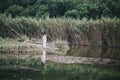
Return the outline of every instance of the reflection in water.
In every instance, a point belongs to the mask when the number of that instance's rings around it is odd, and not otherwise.
[[[103,59],[101,58],[106,58],[114,60],[120,60],[120,48],[108,48],[96,47],[82,46],[74,46],[76,47],[72,47],[64,54],[70,56],[85,57],[93,57]],[[19,55],[19,56],[22,55],[34,55],[32,54],[36,55],[40,54],[41,56],[42,50],[41,52],[38,48],[38,50],[34,50],[34,48],[30,48],[26,49],[21,48],[13,50],[12,48],[8,49],[10,48],[4,49],[5,48],[0,48],[0,55],[4,54],[5,56],[5,54],[8,55],[8,54]],[[49,49],[46,54],[51,55],[55,54],[56,56],[56,54],[61,55],[63,55],[62,51],[61,53],[59,52],[62,50],[57,50],[56,52],[52,51],[54,52],[50,52]],[[59,53],[61,54],[58,54]]]
[[[22,68],[20,69],[15,66],[16,68],[13,67],[9,69],[10,68],[3,68],[1,65],[0,68],[0,80],[120,80],[120,69],[118,64],[118,66],[116,65],[108,66],[110,65],[92,65],[74,64],[68,64],[70,65],[65,64],[61,64],[48,62],[44,69],[40,67],[39,68],[34,70],[34,68],[29,69],[26,68]],[[120,60],[120,49],[118,48],[109,48],[91,47],[85,47],[82,46],[78,47],[73,47],[67,51],[66,55],[74,56],[89,57],[104,58],[108,58],[113,59]],[[5,50],[1,52],[1,53],[5,55],[13,54],[12,52],[11,54],[9,50]],[[24,54],[21,52],[20,52],[21,54],[19,55],[24,55],[28,53],[26,52]],[[3,65],[2,61],[5,62],[5,60],[1,60],[0,62],[1,62],[0,64]],[[44,55],[47,53],[43,51]],[[12,61],[12,59],[7,59],[11,61]],[[6,61],[8,65],[9,61]],[[34,54],[31,52],[27,52],[30,53]],[[35,62],[32,59],[33,63]],[[15,60],[13,58],[14,62]],[[29,61],[29,60],[30,59],[26,60]],[[17,53],[19,52],[14,52]],[[36,66],[36,63],[35,64]]]
[[[88,57],[92,57],[101,58],[105,58],[111,59],[115,60],[113,59],[118,60],[120,60],[120,48],[108,48],[94,47],[82,46],[78,46],[80,47],[73,47],[69,49],[66,55],[75,56]]]

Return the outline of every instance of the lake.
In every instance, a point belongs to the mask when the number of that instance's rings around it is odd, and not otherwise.
[[[42,68],[36,68],[38,69],[30,68],[31,69],[27,68],[13,67],[8,67],[0,68],[0,80],[120,80],[120,70],[119,68],[120,66],[111,66],[101,65],[103,66],[97,65],[90,65],[74,64],[62,64],[52,63],[48,63],[44,69]]]
[[[54,62],[50,62],[48,61],[45,67],[41,67],[39,64],[37,67],[31,66],[17,65],[21,62],[23,61],[19,60],[13,59],[3,60],[1,59],[0,64],[0,80],[119,80],[120,78],[120,63],[119,65],[120,59],[120,49],[118,48],[107,48],[97,47],[79,46],[73,46],[75,47],[71,47],[66,53],[62,54],[62,56],[68,56],[81,57],[92,58],[109,59],[118,61],[118,63],[106,64],[98,65],[100,64],[75,64],[77,63],[70,64],[58,63]],[[33,54],[30,54],[30,52],[24,52],[24,54],[22,54],[22,51],[16,52],[9,53],[11,52],[9,51],[1,51],[1,57],[2,58],[3,58],[2,56],[9,56],[7,55],[14,56],[18,55],[16,56],[18,57],[22,55],[23,56],[29,55],[31,56],[35,55],[39,55],[38,51]],[[50,54],[48,50],[47,52],[50,56],[52,54],[53,56],[58,54],[53,52],[51,53]],[[5,63],[5,65],[2,65],[2,61],[6,62]],[[26,57],[27,64],[28,63],[29,65],[29,59],[28,61]],[[19,61],[17,64],[15,61]],[[40,64],[40,61],[37,62]],[[30,60],[33,61],[34,63],[34,60]],[[58,50],[56,51],[61,51],[59,50]],[[61,56],[60,53],[59,56]],[[14,62],[16,63],[14,64],[13,64]],[[31,64],[33,63],[31,62],[30,62]],[[35,63],[36,65],[36,62]]]
[[[106,58],[116,60],[120,60],[120,48],[116,48],[104,47],[105,48],[101,47],[96,47],[82,46],[76,46],[72,47],[68,50],[66,55],[74,56],[87,57],[91,57],[102,58]]]

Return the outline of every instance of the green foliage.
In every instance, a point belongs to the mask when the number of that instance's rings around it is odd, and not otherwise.
[[[44,18],[48,16],[49,15],[48,8],[48,7],[44,5],[40,5],[42,6],[39,6],[39,8],[36,14],[36,18],[42,18],[43,17]]]
[[[88,8],[91,7],[86,4],[80,4],[76,6],[76,11],[77,9],[79,14],[77,15],[80,15],[80,18],[87,17],[87,19],[89,15],[87,14],[89,13]]]
[[[79,18],[79,15],[77,14],[79,14],[77,10],[70,10],[72,11],[67,11],[65,14],[66,17],[73,18]]]
[[[112,12],[109,8],[105,8],[103,11],[103,15],[104,17],[108,17],[112,16]]]
[[[107,4],[106,4],[108,8],[112,11],[112,16],[115,17],[113,16],[120,17],[119,13],[120,15],[120,0],[108,0]]]
[[[11,7],[14,3],[14,1],[12,0],[0,0],[0,13],[4,13],[5,10],[9,8],[10,5]]]
[[[75,15],[81,19],[85,17],[90,19],[91,18],[95,19],[100,18],[102,17],[100,16],[111,17],[116,17],[120,18],[120,8],[119,3],[120,5],[120,0],[23,0],[25,1],[21,0],[0,0],[0,13],[8,13],[12,15],[12,17],[19,16],[24,16],[39,17],[37,18],[41,17],[46,18],[47,16],[52,17],[62,17],[67,16],[65,15],[69,13],[72,14],[77,12],[73,12],[75,11],[79,11]],[[73,15],[69,15],[69,17],[73,18]],[[107,16],[105,15],[108,14]]]
[[[22,7],[18,5],[12,5],[14,6],[10,6],[7,10],[6,8],[5,14],[11,14],[14,18],[16,16],[20,16],[21,12],[23,11],[23,7]]]
[[[90,19],[91,17],[95,19],[98,18],[99,10],[98,8],[100,7],[96,5],[98,4],[91,4],[88,10],[89,11],[89,15]]]
[[[28,16],[26,17],[30,16],[34,17],[36,14],[38,8],[37,7],[37,6],[32,7],[34,6],[30,6],[26,8],[25,8],[23,12],[20,14],[23,16]]]

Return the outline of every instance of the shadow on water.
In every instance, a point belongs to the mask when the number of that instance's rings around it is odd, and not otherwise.
[[[0,70],[0,80],[64,80],[62,79],[66,77],[65,76],[60,74],[57,75],[53,73],[49,74],[45,74],[40,71],[33,70],[27,69],[9,69],[11,70],[8,69],[6,70]]]
[[[100,59],[105,58],[115,60],[120,60],[120,48],[105,48],[107,47],[104,48],[100,47],[96,47],[82,46],[73,46],[75,47],[71,47],[67,52],[66,55],[73,56],[87,57],[89,57],[102,58]]]

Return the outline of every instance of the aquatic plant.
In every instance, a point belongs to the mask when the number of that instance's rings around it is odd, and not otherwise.
[[[3,38],[7,37],[14,38],[22,38],[19,36],[21,35],[25,35],[30,38],[41,38],[41,32],[45,30],[47,32],[48,40],[49,41],[53,41],[51,42],[58,40],[62,40],[67,41],[71,44],[91,45],[104,46],[108,46],[119,47],[120,43],[119,39],[120,33],[119,29],[120,23],[120,19],[116,18],[103,18],[95,20],[91,19],[89,20],[85,18],[84,18],[81,20],[77,19],[65,18],[53,18],[39,19],[27,17],[21,17],[11,18],[10,16],[8,17],[4,15],[0,15],[0,36]],[[19,35],[15,32],[18,32],[20,35]]]

